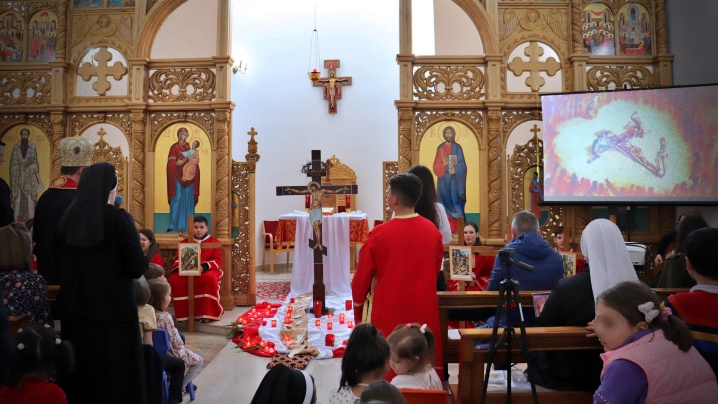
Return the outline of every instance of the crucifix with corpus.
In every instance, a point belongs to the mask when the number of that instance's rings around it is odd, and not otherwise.
[[[321,77],[314,80],[313,78],[313,86],[323,86],[324,99],[328,101],[329,107],[328,112],[331,114],[337,114],[337,100],[342,99],[342,86],[352,86],[352,77],[337,77],[336,69],[340,68],[340,59],[335,60],[324,60],[324,66],[328,71],[328,77]]]
[[[310,213],[310,220],[313,238],[308,241],[308,245],[313,251],[314,276],[313,293],[313,301],[321,301],[322,315],[329,312],[326,307],[325,297],[326,293],[324,282],[323,261],[323,256],[328,254],[327,247],[322,244],[322,199],[327,194],[338,194],[345,195],[358,193],[358,185],[322,185],[322,176],[326,176],[327,172],[330,167],[329,163],[321,161],[321,150],[312,150],[312,160],[303,167],[302,172],[312,179],[308,186],[276,186],[276,196],[305,194],[311,196]]]

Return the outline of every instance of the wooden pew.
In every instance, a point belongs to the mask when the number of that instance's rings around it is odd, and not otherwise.
[[[461,339],[459,370],[459,397],[460,403],[480,403],[483,390],[486,360],[488,355],[488,349],[475,349],[476,343],[480,341],[485,342],[490,340],[492,329],[460,329]],[[526,329],[527,337],[530,351],[582,350],[589,349],[603,350],[597,338],[586,338],[586,330],[582,327],[531,327]],[[589,392],[548,390],[537,387],[538,391],[539,403],[591,403],[593,393]],[[512,390],[512,402],[519,404],[532,402],[531,390],[519,392]],[[486,403],[504,403],[506,399],[506,390],[487,392]],[[505,348],[495,355],[494,363],[504,363],[506,359],[506,352]],[[521,354],[515,343],[512,350],[512,360],[520,360]],[[517,338],[521,335],[520,329],[516,328]],[[504,329],[499,329],[500,336]]]
[[[498,297],[498,292],[494,291],[484,291],[482,292],[437,292],[440,321],[440,332],[442,341],[443,353],[443,358],[446,363],[458,363],[459,359],[459,341],[448,338],[449,309],[461,308],[478,309],[495,308]],[[532,293],[537,293],[548,292],[546,291],[519,291],[519,297],[523,308],[529,308],[533,307]],[[668,295],[680,292],[686,292],[690,289],[679,288],[675,289],[665,288],[654,289],[662,302]]]
[[[16,335],[19,329],[27,329],[29,326],[28,317],[25,315],[21,315],[17,316],[9,316],[10,331],[10,335],[13,341],[14,341]]]
[[[442,342],[444,363],[459,363],[459,348],[460,344],[458,340],[449,339],[448,335],[449,309],[463,308],[478,309],[495,309],[498,299],[498,291],[484,291],[480,292],[437,292],[440,321],[440,330]],[[546,292],[544,291],[519,291],[519,297],[522,307],[526,308],[533,307],[532,293]]]
[[[47,288],[47,299],[49,302],[53,302],[57,301],[58,293],[59,295],[60,285],[48,285]]]

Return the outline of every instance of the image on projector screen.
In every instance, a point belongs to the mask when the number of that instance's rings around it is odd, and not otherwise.
[[[544,193],[546,202],[671,202],[698,203],[718,201],[718,142],[713,142],[718,130],[718,85],[714,86],[680,87],[645,90],[547,95],[542,97],[544,132]]]

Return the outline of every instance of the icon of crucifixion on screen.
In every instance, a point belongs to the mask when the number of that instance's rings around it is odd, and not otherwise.
[[[645,138],[645,130],[636,110],[631,116],[631,121],[624,127],[625,131],[618,135],[609,130],[601,130],[596,133],[596,138],[588,149],[590,156],[587,162],[591,163],[600,157],[602,153],[612,150],[617,151],[645,168],[657,177],[661,178],[665,175],[666,141],[665,137],[661,137],[659,148],[654,162],[650,162],[647,158],[644,157],[641,148],[632,144],[631,140],[637,138]]]

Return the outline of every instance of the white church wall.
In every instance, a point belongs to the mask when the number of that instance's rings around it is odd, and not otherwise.
[[[275,187],[279,185],[301,185],[310,182],[300,169],[310,158],[311,149],[320,149],[324,160],[334,155],[356,171],[359,190],[356,208],[368,213],[370,221],[382,218],[383,198],[383,161],[396,161],[398,156],[397,134],[398,130],[397,113],[393,103],[399,96],[399,70],[395,60],[398,50],[398,8],[395,3],[376,0],[358,2],[270,0],[264,1],[232,0],[232,56],[236,63],[249,64],[246,73],[232,75],[232,101],[236,104],[232,124],[232,140],[233,158],[242,162],[247,151],[247,131],[253,126],[257,131],[261,159],[257,165],[256,188],[256,213],[258,241],[261,237],[261,220],[276,220],[281,214],[304,208],[303,197],[276,196]],[[314,6],[315,2],[321,61],[319,67],[324,78],[323,59],[341,59],[338,76],[352,76],[353,84],[342,89],[342,99],[338,101],[338,113],[330,115],[320,87],[312,87],[307,75],[311,33],[314,27]],[[262,243],[258,242],[256,263],[261,265]]]
[[[434,20],[435,42],[435,55],[483,55],[484,51],[481,38],[477,29],[469,17],[463,9],[451,0],[434,0]]]
[[[216,55],[218,1],[214,0],[188,0],[171,13],[163,23],[155,37],[151,52],[151,59],[204,58],[208,58]]]

